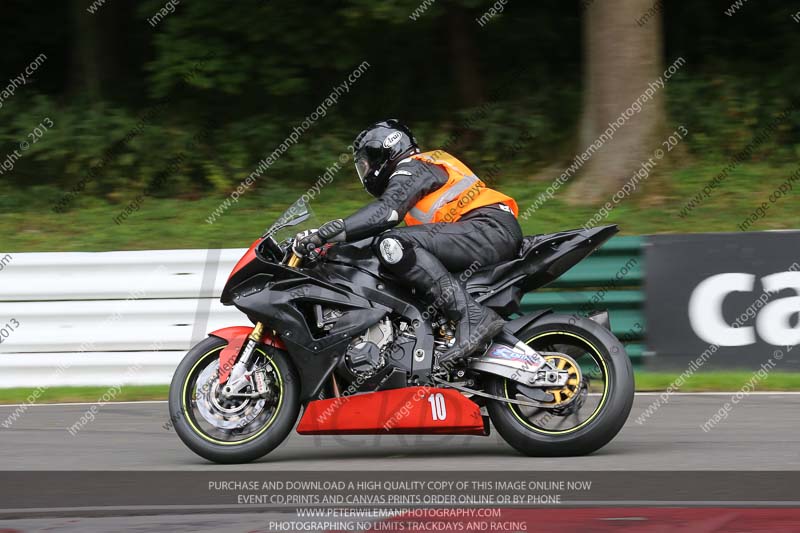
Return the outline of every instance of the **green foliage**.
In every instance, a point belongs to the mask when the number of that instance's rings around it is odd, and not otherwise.
[[[727,74],[718,74],[709,79],[681,76],[670,82],[668,97],[669,113],[674,123],[688,125],[691,133],[687,140],[693,152],[705,156],[731,157],[747,148],[760,134],[766,138],[753,151],[751,160],[778,163],[796,160],[800,139],[800,99],[795,105],[780,87],[771,86],[758,80],[732,76]],[[769,134],[770,125],[777,121],[776,130]]]
[[[4,35],[13,43],[0,58],[0,69],[11,78],[41,52],[48,58],[32,79],[0,108],[0,160],[13,151],[35,126],[48,116],[56,125],[0,178],[0,184],[40,201],[58,189],[68,191],[93,174],[73,206],[90,206],[95,199],[121,203],[147,189],[154,196],[187,198],[231,192],[363,61],[370,67],[308,131],[259,178],[256,189],[280,183],[309,184],[342,154],[356,132],[376,119],[397,116],[412,124],[425,148],[448,147],[482,174],[529,176],[540,167],[570,159],[581,107],[584,64],[580,2],[508,2],[503,13],[481,28],[475,21],[493,4],[482,0],[437,0],[411,20],[423,1],[323,0],[312,2],[245,0],[222,4],[206,0],[183,1],[154,28],[146,21],[165,5],[164,0],[145,0],[139,3],[107,2],[97,14],[86,13],[86,0],[47,4],[10,0],[4,7]],[[750,4],[736,17],[723,16],[729,0],[706,3],[675,0],[665,5],[665,59],[684,56],[688,63],[666,88],[671,123],[683,123],[691,132],[686,146],[702,157],[731,158],[799,95],[800,64],[789,59],[800,53],[800,32],[788,6]],[[753,161],[792,162],[800,152],[800,115],[794,113],[753,155]],[[464,84],[477,87],[477,102],[464,97]],[[0,200],[6,209],[17,192]]]
[[[179,123],[169,116],[168,106],[156,104],[135,114],[125,109],[104,103],[93,105],[72,104],[68,107],[59,107],[50,97],[38,96],[14,101],[12,119],[0,127],[0,142],[11,150],[38,124],[48,117],[53,121],[54,126],[15,163],[14,174],[24,186],[52,184],[68,189],[77,181],[85,179],[87,193],[112,198],[153,186],[155,195],[171,195],[200,188],[195,184],[206,176],[204,165],[218,162],[218,153],[211,148],[216,131],[213,125]],[[233,182],[227,179],[220,187],[228,186]]]

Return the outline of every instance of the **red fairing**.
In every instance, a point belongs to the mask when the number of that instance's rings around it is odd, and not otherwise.
[[[254,242],[247,251],[237,263],[229,275],[229,279],[237,272],[252,261],[256,259],[256,248],[261,241],[261,239],[259,239]]]
[[[211,336],[215,336],[228,341],[228,345],[221,351],[219,365],[220,370],[219,375],[219,380],[220,384],[224,384],[227,380],[238,355],[246,342],[248,337],[253,330],[253,327],[241,326],[220,329],[210,333]],[[279,349],[285,349],[285,346],[281,340],[267,333],[262,336],[261,343],[269,346],[273,346]]]
[[[410,387],[309,402],[296,431],[301,434],[440,434],[488,435],[488,429],[477,405],[457,391],[451,389],[427,387]]]

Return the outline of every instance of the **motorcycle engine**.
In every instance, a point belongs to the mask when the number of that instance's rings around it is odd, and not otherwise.
[[[386,360],[384,354],[385,348],[393,342],[394,336],[391,321],[386,317],[385,319],[371,327],[362,335],[353,339],[348,348],[345,355],[345,364],[349,372],[355,376],[370,376],[385,366]]]

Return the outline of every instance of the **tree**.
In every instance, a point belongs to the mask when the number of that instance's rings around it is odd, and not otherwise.
[[[100,100],[102,90],[100,61],[99,63],[98,29],[97,18],[90,17],[87,13],[86,9],[89,4],[89,0],[73,0],[71,4],[73,21],[75,29],[75,44],[73,49],[72,76],[71,82],[73,94],[85,96],[89,100],[93,102]]]
[[[606,0],[592,2],[584,11],[584,71],[583,108],[579,132],[579,154],[595,143],[607,128],[625,112],[663,72],[662,46],[662,22],[660,12],[656,13],[643,24],[636,23],[654,6],[653,0]],[[575,203],[594,204],[615,191],[658,147],[665,121],[664,98],[663,90],[659,89],[653,98],[642,105],[641,111],[628,118],[584,165],[575,184],[569,191],[569,198]]]
[[[446,7],[446,17],[445,22],[447,26],[450,52],[450,62],[452,66],[453,76],[460,98],[460,103],[467,108],[479,106],[484,100],[483,80],[479,66],[479,55],[474,40],[474,21],[470,18],[468,10],[462,5],[454,2],[447,2]]]

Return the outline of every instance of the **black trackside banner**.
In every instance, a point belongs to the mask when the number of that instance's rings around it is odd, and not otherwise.
[[[656,235],[648,238],[645,251],[647,270],[645,285],[648,352],[654,357],[647,358],[648,366],[683,368],[688,364],[692,370],[740,368],[787,371],[800,369],[800,230],[766,232],[671,235]]]

